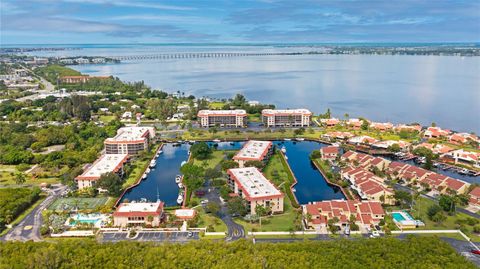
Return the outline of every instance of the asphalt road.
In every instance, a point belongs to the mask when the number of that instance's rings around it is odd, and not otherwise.
[[[220,195],[217,189],[210,187],[210,191],[208,191],[204,197],[209,200],[209,202],[217,203],[220,207],[220,211],[217,213],[221,220],[226,224],[227,228],[227,234],[226,241],[231,241],[240,239],[245,237],[245,232],[244,227],[236,223],[235,223],[231,215],[228,211],[226,204],[222,204],[220,199]]]
[[[26,241],[30,240],[37,241],[41,241],[40,228],[43,222],[42,215],[42,211],[50,205],[62,192],[66,190],[66,186],[58,184],[59,185],[54,185],[54,189],[49,190],[49,194],[47,198],[34,209],[19,223],[14,227],[5,235],[0,239],[3,241],[17,240],[18,241]]]
[[[187,242],[191,240],[199,240],[199,232],[192,232],[193,236],[189,237],[187,232],[180,232],[174,231],[170,232],[156,231],[138,231],[134,237],[128,238],[128,232],[103,232],[99,240],[102,242],[116,242],[129,240],[134,241],[140,241],[147,242],[145,241],[160,242],[171,242],[182,243]]]

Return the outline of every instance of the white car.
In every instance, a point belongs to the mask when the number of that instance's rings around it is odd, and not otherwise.
[[[380,237],[380,233],[377,231],[373,231],[370,236],[370,238],[376,238]]]
[[[210,201],[207,199],[203,200],[202,199],[201,204],[206,204]]]

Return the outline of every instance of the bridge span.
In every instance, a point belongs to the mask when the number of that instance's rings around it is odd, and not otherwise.
[[[122,61],[137,60],[145,60],[168,59],[176,59],[199,58],[222,58],[237,57],[260,56],[285,55],[293,55],[316,54],[321,54],[317,52],[274,52],[270,53],[266,52],[256,53],[249,53],[227,52],[210,52],[206,53],[185,53],[163,54],[139,55],[110,56],[108,58]]]

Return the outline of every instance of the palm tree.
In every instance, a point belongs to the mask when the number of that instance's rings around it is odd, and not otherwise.
[[[349,118],[349,114],[347,113],[344,114],[345,120],[349,121],[348,120]]]
[[[17,173],[15,176],[15,180],[16,184],[20,185],[24,183],[25,183],[26,179],[24,174],[22,173]]]

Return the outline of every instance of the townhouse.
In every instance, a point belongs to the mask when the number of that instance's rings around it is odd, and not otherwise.
[[[393,124],[389,122],[384,123],[382,122],[371,122],[369,126],[371,128],[380,131],[388,131],[393,130]]]
[[[355,130],[360,130],[363,123],[363,121],[357,118],[347,119],[346,124],[347,126],[354,129]]]
[[[333,127],[339,124],[340,124],[340,120],[335,118],[331,118],[327,119],[320,119],[320,122],[326,126],[327,127]]]
[[[429,143],[426,142],[419,144],[414,147],[415,149],[420,147],[424,147],[431,150],[434,154],[444,154],[454,150],[453,148],[446,145],[440,144],[434,144],[436,145]]]
[[[258,161],[262,162],[266,164],[273,152],[273,146],[272,142],[268,141],[261,141],[251,140],[244,144],[244,145],[240,151],[233,157],[233,160],[238,163],[240,168],[244,167],[246,162],[251,161]]]
[[[427,138],[440,138],[447,137],[451,132],[450,130],[442,129],[439,127],[428,127],[426,131],[424,133],[424,137]]]
[[[340,152],[340,148],[336,146],[328,146],[320,148],[321,158],[322,160],[335,161],[337,157],[338,157]]]
[[[324,139],[329,140],[331,141],[336,139],[343,140],[348,139],[354,137],[354,135],[348,132],[329,132],[322,135],[323,140]]]
[[[470,197],[469,202],[470,205],[480,207],[480,187],[478,186],[474,188],[469,194]]]
[[[356,145],[371,145],[377,142],[378,142],[378,140],[369,136],[354,136],[348,140],[348,143]]]
[[[263,109],[262,112],[262,121],[266,127],[306,127],[310,126],[312,112],[306,109],[286,109],[282,110],[270,109]]]
[[[454,144],[465,144],[471,142],[479,142],[479,138],[475,135],[467,133],[454,133],[448,137],[449,141],[450,142]]]
[[[412,132],[420,132],[422,130],[422,126],[417,124],[409,125],[402,124],[398,124],[393,128],[395,132],[405,131]]]
[[[475,167],[480,168],[480,154],[479,152],[467,151],[463,149],[459,149],[457,150],[451,151],[447,153],[442,156],[443,160],[449,162],[447,161],[453,162],[456,164],[461,164],[470,165]]]
[[[244,198],[247,202],[247,209],[250,214],[256,214],[256,209],[257,205],[270,209],[272,213],[279,213],[283,212],[283,206],[284,194],[279,191],[256,167],[246,167],[244,168],[236,168],[227,170],[228,177],[227,181],[228,185],[235,195]]]
[[[197,115],[201,127],[216,127],[214,126],[223,127],[246,127],[247,123],[247,114],[245,110],[241,109],[234,110],[200,110]]]
[[[331,200],[323,201],[310,203],[302,206],[302,210],[303,212],[305,225],[310,228],[318,229],[326,229],[329,220],[336,218],[338,219],[337,226],[345,226],[352,221],[356,224],[365,228],[370,227],[370,225],[378,225],[385,216],[385,212],[380,203],[375,201]]]
[[[359,167],[356,168],[351,167],[341,170],[341,177],[351,183],[351,188],[357,192],[360,197],[364,200],[370,200],[384,203],[385,204],[395,204],[394,193],[393,189],[387,187],[384,183],[384,179],[363,168]]]

